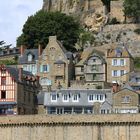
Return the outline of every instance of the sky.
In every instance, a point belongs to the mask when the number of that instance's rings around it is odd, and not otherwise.
[[[0,41],[3,40],[5,41],[7,45],[10,44],[15,47],[16,45],[16,40],[18,36],[22,33],[22,28],[28,17],[34,14],[39,10],[41,9],[43,4],[43,0],[1,0],[0,5]]]

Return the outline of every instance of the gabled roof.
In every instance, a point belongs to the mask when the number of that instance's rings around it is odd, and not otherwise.
[[[119,93],[125,90],[132,92],[136,94],[140,94],[139,93],[135,91],[128,88],[124,88],[119,91],[114,93],[114,95]]]
[[[38,49],[26,49],[22,57],[21,55],[19,58],[19,64],[23,64],[32,63],[36,63],[36,60],[38,60]],[[32,54],[34,57],[33,61],[29,62],[28,61],[28,54]]]
[[[19,79],[19,69],[12,67],[6,66],[6,68],[10,74],[15,80],[16,82],[20,82]],[[23,75],[28,76],[32,76],[34,75],[30,72],[26,71],[23,70]]]
[[[103,57],[106,55],[102,52],[97,50],[92,47],[90,47],[86,49],[82,54],[82,59],[75,65],[78,66],[84,65],[85,62],[91,57],[95,55],[96,56],[100,57],[103,62],[104,63],[105,63],[105,59]]]
[[[120,58],[133,58],[129,51],[128,51],[127,47],[121,44],[112,44],[110,48],[110,49],[107,50],[107,58],[114,58],[118,57],[116,54],[117,51],[119,53],[120,51],[121,55]]]

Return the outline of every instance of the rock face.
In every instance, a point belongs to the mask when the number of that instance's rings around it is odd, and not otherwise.
[[[45,0],[44,1],[43,9],[47,11],[58,11],[68,14],[75,14],[80,13],[91,10],[92,8],[93,10],[93,6],[95,2],[95,0]],[[99,0],[96,0],[97,1]]]
[[[68,15],[78,16],[81,21],[81,23],[85,25],[90,31],[98,31],[103,24],[104,24],[106,20],[106,16],[104,14],[103,5],[101,1],[102,0],[44,0],[43,9],[46,11],[59,11]]]

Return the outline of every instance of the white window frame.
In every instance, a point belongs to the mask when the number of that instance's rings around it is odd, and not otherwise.
[[[51,94],[51,102],[57,102],[57,94]],[[54,101],[53,97],[54,95],[56,99]]]
[[[113,59],[112,62],[113,67],[114,66],[118,66],[118,61],[117,63],[118,60],[117,59]]]
[[[95,95],[93,94],[89,94],[88,97],[88,102],[94,102],[95,99]],[[92,98],[92,99],[91,100],[91,98]]]
[[[69,102],[69,94],[63,94],[63,102]],[[65,95],[67,98],[67,100],[65,100]]]
[[[33,55],[32,54],[28,54],[27,59],[28,57],[28,62],[34,61],[33,60]]]
[[[112,77],[117,77],[118,75],[118,71],[116,70],[112,70]],[[116,71],[116,75],[115,73]]]
[[[72,99],[73,102],[79,102],[79,94],[73,94]],[[76,96],[76,101],[75,99]]]
[[[120,59],[120,66],[125,66],[125,59]],[[122,62],[123,62],[123,63],[122,64]]]

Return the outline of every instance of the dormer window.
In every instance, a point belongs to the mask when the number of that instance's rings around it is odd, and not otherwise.
[[[52,94],[51,97],[51,102],[57,102],[57,94]]]
[[[120,48],[116,48],[115,52],[117,57],[121,57],[122,55],[122,49]]]
[[[28,60],[30,63],[33,59],[33,55],[32,54],[28,54]]]
[[[79,94],[74,94],[72,97],[72,101],[75,102],[79,102]]]
[[[63,102],[69,102],[69,95],[67,94],[63,94]]]

